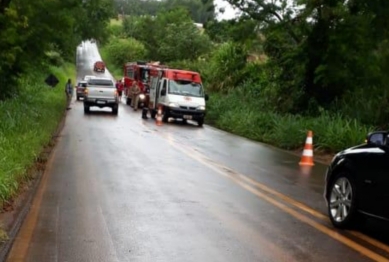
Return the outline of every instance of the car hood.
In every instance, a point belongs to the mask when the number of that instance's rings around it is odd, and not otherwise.
[[[362,144],[344,150],[338,153],[336,156],[341,156],[358,154],[373,153],[381,154],[386,152],[384,150],[376,146],[372,146],[367,144]]]

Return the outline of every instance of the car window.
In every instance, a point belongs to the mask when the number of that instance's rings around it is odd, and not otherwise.
[[[382,134],[374,134],[370,137],[370,141],[375,144],[378,145],[383,145],[384,143],[384,135]]]
[[[115,86],[112,80],[106,79],[105,79],[92,78],[88,80],[88,84],[89,86],[94,85],[92,86],[109,87],[115,87]]]

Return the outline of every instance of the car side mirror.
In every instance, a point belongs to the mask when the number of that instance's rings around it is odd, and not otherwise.
[[[205,94],[205,101],[208,101],[209,99],[209,95],[207,94]]]
[[[368,134],[366,140],[367,144],[377,146],[382,146],[387,145],[388,139],[388,132],[384,131],[375,131],[377,132],[372,132]]]
[[[161,96],[165,96],[166,94],[166,89],[162,89],[161,92]]]

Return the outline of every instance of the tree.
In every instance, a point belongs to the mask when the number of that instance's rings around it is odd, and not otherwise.
[[[47,58],[46,53],[54,48],[58,53],[62,54],[66,60],[70,61],[74,60],[76,47],[81,40],[87,38],[102,38],[105,32],[107,23],[111,13],[111,2],[108,0],[88,0],[83,5],[82,1],[72,0],[38,0],[34,1],[24,0],[1,0],[0,5],[0,51],[0,74],[2,77],[0,87],[0,100],[5,98],[16,92],[16,80],[19,75],[31,68],[35,69],[43,67]]]

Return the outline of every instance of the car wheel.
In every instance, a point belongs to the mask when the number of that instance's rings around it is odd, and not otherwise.
[[[198,122],[198,126],[201,127],[203,126],[204,122],[204,118],[200,118],[197,122]]]
[[[118,107],[117,106],[112,108],[112,112],[114,115],[118,115]]]
[[[362,216],[357,213],[356,200],[356,194],[357,192],[354,180],[352,178],[349,174],[345,173],[341,173],[332,180],[329,188],[328,199],[328,211],[330,219],[333,225],[338,228],[349,228],[356,225],[358,218]]]
[[[86,114],[90,113],[90,107],[88,106],[84,106],[84,113]]]

